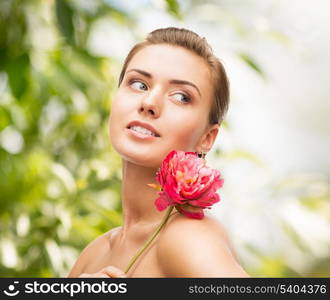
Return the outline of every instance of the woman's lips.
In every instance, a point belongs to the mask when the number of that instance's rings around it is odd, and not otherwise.
[[[136,126],[144,128],[152,132],[153,132],[156,137],[159,137],[160,135],[152,125],[148,123],[143,122],[138,120],[133,120],[135,121],[130,122],[127,127],[128,128],[133,128],[131,127]]]
[[[157,137],[153,135],[144,134],[136,131],[129,128],[125,128],[131,136],[136,138],[146,140],[150,140],[158,138],[159,137]]]

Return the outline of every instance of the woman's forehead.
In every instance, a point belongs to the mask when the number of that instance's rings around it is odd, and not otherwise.
[[[126,72],[132,69],[138,69],[143,70],[149,73],[154,77],[163,77],[167,79],[177,79],[195,81],[195,85],[204,85],[209,82],[210,70],[203,58],[192,52],[182,47],[175,46],[164,44],[159,44],[155,45],[150,45],[140,50],[136,53],[128,64]]]

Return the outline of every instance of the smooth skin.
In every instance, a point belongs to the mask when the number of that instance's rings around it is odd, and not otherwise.
[[[109,132],[112,145],[122,158],[122,185],[123,225],[113,229],[94,240],[86,247],[78,258],[68,277],[250,277],[240,265],[232,247],[224,226],[207,212],[202,220],[190,219],[176,212],[172,214],[166,225],[145,254],[126,275],[123,271],[132,257],[154,231],[165,215],[166,211],[159,212],[153,203],[158,196],[157,191],[146,185],[150,183],[156,183],[155,175],[163,160],[172,149],[187,151],[208,152],[212,147],[219,131],[219,124],[209,125],[208,117],[212,102],[212,87],[209,67],[202,58],[184,48],[161,44],[145,47],[134,55],[127,68],[124,78],[113,99],[109,121]],[[150,140],[142,140],[131,135],[127,127],[132,120],[138,120],[152,125],[161,136]]]

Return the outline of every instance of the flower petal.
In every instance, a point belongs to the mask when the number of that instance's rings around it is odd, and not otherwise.
[[[171,206],[171,204],[168,198],[164,193],[160,193],[160,197],[155,200],[155,205],[158,210],[161,211],[165,210],[170,204]]]
[[[203,219],[204,217],[204,213],[202,208],[200,211],[194,212],[189,211],[182,208],[182,206],[178,205],[175,206],[178,211],[182,214],[190,218],[199,219]]]

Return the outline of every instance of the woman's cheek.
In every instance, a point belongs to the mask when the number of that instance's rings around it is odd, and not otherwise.
[[[129,102],[125,100],[121,94],[119,93],[113,98],[111,107],[110,120],[110,124],[113,126],[119,126],[120,124],[125,127],[126,125],[127,124],[123,124],[123,120],[127,119],[129,115],[129,109],[128,104]]]
[[[117,103],[114,103],[111,108],[111,111],[109,121],[109,135],[112,142],[114,142],[119,133],[122,120],[122,113],[120,112],[120,108]],[[121,119],[121,123],[120,121]]]
[[[181,121],[179,125],[175,126],[171,126],[171,129],[166,131],[169,133],[173,133],[168,136],[172,138],[170,142],[176,150],[190,151],[194,151],[195,146],[201,133],[200,132],[200,128],[196,127],[197,126],[195,125],[199,123],[191,122],[185,122],[183,125]]]

